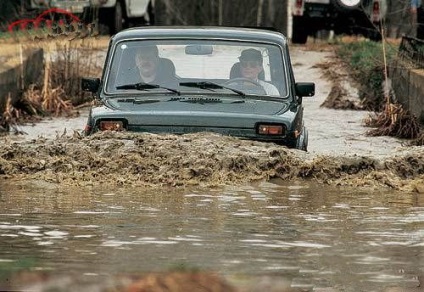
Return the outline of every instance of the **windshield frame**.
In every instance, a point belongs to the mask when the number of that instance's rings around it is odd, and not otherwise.
[[[287,99],[290,95],[290,76],[288,60],[285,55],[283,46],[270,40],[270,42],[240,39],[224,38],[209,38],[205,39],[193,38],[176,37],[174,38],[132,38],[122,39],[113,44],[108,54],[109,56],[104,73],[102,92],[105,98],[111,98],[119,96],[128,95],[147,96],[161,94],[169,94],[168,90],[159,88],[145,91],[129,90],[114,90],[112,88],[122,84],[116,84],[116,79],[119,74],[116,66],[122,61],[123,51],[119,52],[123,45],[134,46],[145,44],[149,45],[153,44],[158,45],[174,44],[175,45],[186,46],[191,44],[216,45],[220,46],[225,45],[232,47],[248,48],[253,47],[261,47],[267,52],[272,51],[272,56],[280,63],[277,65],[271,64],[270,53],[268,56],[268,79],[279,77],[278,72],[282,73],[280,79],[278,89],[284,93],[277,96],[278,95],[265,95],[246,93],[246,96],[271,97],[276,97],[280,99]],[[206,90],[200,88],[197,90],[189,90],[180,86],[177,90],[186,95],[211,95],[240,96],[237,94],[226,89]],[[210,81],[210,79],[199,79],[196,81]],[[179,82],[188,82],[183,77]],[[227,78],[223,78],[223,82],[231,79]],[[273,67],[276,72],[270,72]]]

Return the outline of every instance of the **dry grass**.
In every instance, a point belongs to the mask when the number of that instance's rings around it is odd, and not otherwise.
[[[23,59],[22,52],[31,51],[35,48],[44,50],[44,71],[42,77],[37,84],[24,84],[25,90],[18,102],[11,103],[10,98],[2,116],[2,124],[21,121],[28,116],[71,115],[74,106],[87,102],[89,96],[80,90],[80,83],[81,77],[88,76],[100,76],[107,46],[109,38],[87,38],[70,40],[67,38],[59,37],[52,40],[45,39],[40,41],[26,41],[26,39],[20,39],[18,43],[12,44],[5,44],[5,50],[1,49],[0,58],[11,60],[4,66],[15,66],[21,64]]]
[[[421,133],[417,138],[412,141],[411,141],[410,145],[413,146],[424,146],[424,133]]]
[[[404,109],[400,104],[386,103],[382,111],[372,116],[365,120],[365,126],[372,127],[376,128],[368,132],[369,135],[374,136],[392,136],[405,139],[415,139],[419,136],[420,132],[420,126],[418,120],[409,111]]]

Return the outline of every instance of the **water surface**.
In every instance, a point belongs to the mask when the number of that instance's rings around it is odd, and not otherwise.
[[[46,271],[53,275],[70,274],[98,281],[116,275],[172,270],[181,267],[216,271],[231,279],[268,276],[287,279],[291,286],[309,291],[330,287],[336,291],[385,291],[391,286],[411,288],[419,286],[419,279],[424,273],[424,198],[416,194],[332,188],[307,182],[295,183],[268,182],[238,187],[226,187],[211,189],[159,189],[120,188],[114,189],[88,188],[62,188],[42,182],[24,182],[2,181],[0,187],[0,267],[1,283],[6,284],[11,271],[23,269]]]

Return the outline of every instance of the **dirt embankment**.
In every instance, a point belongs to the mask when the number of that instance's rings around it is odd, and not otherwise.
[[[82,137],[78,134],[50,139],[40,139],[19,143],[5,142],[0,151],[0,178],[5,179],[29,179],[42,180],[54,183],[85,186],[102,184],[123,185],[133,185],[147,187],[176,186],[182,187],[195,185],[206,186],[215,186],[225,184],[239,184],[257,180],[281,179],[286,180],[296,180],[300,179],[313,180],[326,184],[358,187],[376,188],[387,187],[398,190],[424,193],[424,149],[418,147],[407,154],[382,161],[360,156],[342,157],[313,156],[302,151],[294,150],[268,143],[249,141],[208,133],[183,135],[165,135],[103,132],[89,137]]]

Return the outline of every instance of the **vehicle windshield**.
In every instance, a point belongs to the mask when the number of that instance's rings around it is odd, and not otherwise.
[[[122,41],[116,44],[112,52],[113,56],[111,61],[109,73],[106,77],[106,93],[111,94],[135,94],[142,95],[154,93],[179,94],[197,94],[208,95],[225,94],[239,96],[247,96],[251,95],[280,97],[285,99],[288,95],[288,73],[284,68],[287,61],[283,56],[281,47],[277,45],[250,42],[215,40],[199,40],[179,39],[177,40],[144,40]]]

